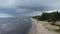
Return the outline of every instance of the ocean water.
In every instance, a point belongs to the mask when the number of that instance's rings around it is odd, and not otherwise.
[[[26,34],[26,33],[29,29],[31,26],[31,22],[30,18],[24,17],[22,18],[0,18],[0,34]]]
[[[40,15],[41,12],[39,11],[29,11],[31,10],[27,11],[18,9],[20,10],[18,11],[11,9],[0,8],[0,34],[26,34],[26,31],[27,33],[30,28],[32,24],[32,21],[30,19],[31,17],[36,15]]]

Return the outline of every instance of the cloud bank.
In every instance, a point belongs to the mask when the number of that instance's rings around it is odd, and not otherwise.
[[[0,0],[0,8],[1,10],[3,9],[4,11],[0,11],[0,12],[3,12],[3,13],[5,12],[10,14],[13,14],[16,13],[17,15],[37,14],[38,11],[41,11],[40,14],[42,12],[48,11],[49,12],[48,10],[60,10],[60,4],[59,3],[60,3],[60,0]],[[9,11],[8,10],[11,10],[12,9],[13,11],[11,11],[11,12]],[[36,13],[32,13],[32,12],[36,12]],[[7,9],[7,12],[6,12]],[[2,9],[1,9],[2,8]],[[3,8],[4,8],[4,9]],[[51,11],[50,11],[51,12]],[[10,13],[9,12],[10,12]]]
[[[4,7],[2,8],[7,7],[5,8],[9,7],[12,8],[12,7],[16,8],[14,7],[18,8],[22,8],[33,9],[39,9],[43,10],[56,9],[60,9],[60,3],[59,5],[60,1],[60,0],[0,0],[0,7]]]
[[[60,3],[59,5],[60,1],[60,0],[21,0],[18,2],[18,6],[21,8],[33,9],[37,10],[35,9],[39,10],[37,9],[44,10],[52,10],[56,9],[59,10],[60,8]]]

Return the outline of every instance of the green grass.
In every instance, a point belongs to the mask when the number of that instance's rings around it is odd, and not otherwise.
[[[40,20],[40,16],[33,16],[32,18],[39,20]]]

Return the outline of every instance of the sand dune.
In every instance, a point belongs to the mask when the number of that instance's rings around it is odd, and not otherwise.
[[[47,23],[43,21],[39,21],[39,22],[36,20],[31,18],[32,22],[32,26],[30,30],[29,29],[29,34],[57,34],[57,33],[49,31],[48,32],[48,28],[47,30],[43,25],[43,23]]]

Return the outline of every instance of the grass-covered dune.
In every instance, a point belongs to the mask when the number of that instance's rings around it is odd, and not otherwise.
[[[60,12],[56,11],[57,12],[45,13],[41,14],[43,15],[37,16],[33,16],[32,18],[42,21],[46,21],[51,22],[51,26],[52,25],[60,27],[60,24],[57,24],[58,21],[60,21]],[[60,32],[60,29],[58,29],[54,31]]]

